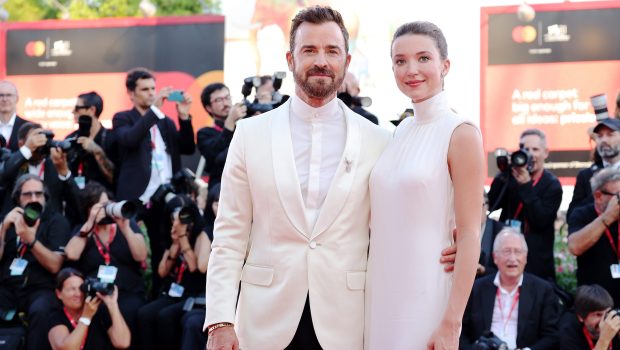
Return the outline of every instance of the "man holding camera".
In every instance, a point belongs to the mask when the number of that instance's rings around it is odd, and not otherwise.
[[[606,350],[611,349],[616,350],[620,349],[620,340],[618,336],[620,329],[620,316],[617,310],[611,310],[614,304],[613,299],[605,289],[598,285],[583,285],[578,288],[575,294],[574,306],[575,314],[568,314],[563,319],[560,334],[560,350]]]
[[[353,102],[354,100],[359,101],[358,96],[360,92],[359,82],[357,78],[351,72],[347,72],[344,80],[338,91],[338,97],[344,101],[342,102],[349,103],[348,107],[354,111],[370,121],[376,125],[380,124],[379,123],[378,118],[374,115],[362,107],[359,102]]]
[[[229,146],[238,121],[246,116],[247,108],[243,103],[239,103],[232,105],[230,93],[229,89],[222,83],[212,83],[203,89],[201,96],[201,103],[205,109],[213,119],[214,123],[213,127],[205,127],[200,129],[197,134],[197,145],[200,152],[206,161],[206,170],[209,175],[209,186],[213,186],[220,182]]]
[[[522,234],[512,227],[505,227],[496,237],[493,248],[493,258],[498,270],[497,274],[489,275],[476,280],[464,315],[460,344],[460,349],[474,349],[473,345],[485,332],[490,331],[507,344],[509,349],[556,349],[558,345],[557,323],[559,318],[559,302],[551,285],[538,277],[524,272],[528,255],[528,246]]]
[[[598,172],[592,177],[591,181],[594,203],[576,208],[568,220],[568,247],[571,253],[577,257],[577,285],[597,284],[606,289],[614,299],[616,307],[620,306],[620,268],[618,263],[620,256],[620,251],[618,245],[618,220],[620,213],[618,195],[620,191],[620,171],[614,167],[609,167]]]
[[[7,214],[0,229],[0,306],[7,322],[13,319],[16,311],[26,311],[28,319],[28,349],[46,349],[48,328],[47,317],[53,305],[56,305],[53,291],[55,274],[60,270],[64,259],[62,255],[65,246],[69,239],[70,227],[66,219],[61,215],[47,206],[48,192],[42,180],[36,175],[24,174],[17,180],[12,196],[18,205]]]
[[[500,217],[501,221],[523,233],[527,242],[530,253],[528,257],[529,263],[525,270],[544,279],[555,280],[555,273],[553,251],[555,232],[554,224],[562,198],[562,188],[558,179],[550,172],[544,169],[544,165],[549,153],[546,142],[546,135],[540,129],[527,129],[520,136],[520,149],[529,155],[530,160],[523,166],[512,165],[507,172],[501,172],[493,179],[488,196],[491,209],[502,209]]]
[[[142,204],[138,214],[138,219],[143,221],[147,227],[151,246],[153,270],[155,271],[164,249],[163,244],[165,230],[162,226],[163,208],[151,202],[151,197],[161,185],[168,183],[174,174],[181,169],[181,154],[192,155],[195,149],[194,134],[189,112],[192,101],[189,95],[182,94],[176,104],[179,126],[178,131],[175,123],[160,110],[161,105],[175,92],[167,86],[156,93],[154,75],[145,68],[137,68],[128,72],[126,79],[127,92],[133,104],[133,109],[116,113],[113,118],[113,128],[119,149],[120,159],[116,192],[118,200],[134,200],[139,199]]]
[[[588,168],[579,171],[577,176],[572,199],[567,212],[567,218],[570,216],[575,208],[592,203],[593,199],[590,183],[592,176],[603,167],[614,166],[618,166],[620,159],[620,119],[608,118],[600,121],[593,130],[594,137],[596,144],[596,150],[601,157],[603,161],[602,167],[600,164],[594,164]]]

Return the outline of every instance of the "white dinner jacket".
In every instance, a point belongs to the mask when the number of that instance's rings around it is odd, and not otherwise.
[[[218,322],[233,322],[243,350],[281,350],[289,344],[295,334],[308,294],[315,333],[323,349],[363,349],[364,294],[369,236],[369,200],[368,182],[372,168],[391,138],[390,133],[356,114],[338,100],[346,118],[347,138],[343,154],[313,230],[307,227],[305,210],[295,164],[290,128],[290,101],[273,111],[238,122],[229,150],[222,178],[220,200],[207,276],[205,327]],[[239,284],[241,289],[237,303]]]

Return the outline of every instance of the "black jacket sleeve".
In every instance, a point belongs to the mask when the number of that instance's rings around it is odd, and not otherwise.
[[[181,154],[190,155],[194,153],[195,149],[194,132],[192,124],[190,119],[186,120],[179,120],[179,150]]]
[[[518,186],[518,194],[524,204],[524,212],[525,218],[530,227],[530,232],[535,233],[546,234],[546,228],[553,224],[556,218],[558,210],[560,206],[562,198],[562,188],[560,182],[553,176],[546,190],[541,193],[535,193],[531,182]]]
[[[121,149],[124,148],[135,148],[139,146],[142,141],[149,133],[149,129],[157,123],[158,119],[157,115],[153,111],[149,109],[146,114],[139,118],[134,122],[132,122],[130,112],[120,112],[114,115],[113,120],[113,129],[116,137],[116,141]]]
[[[206,127],[199,130],[197,136],[197,144],[200,152],[207,162],[207,164],[214,164],[215,160],[219,154],[227,149],[232,139],[233,132],[225,128],[220,132],[213,128]]]

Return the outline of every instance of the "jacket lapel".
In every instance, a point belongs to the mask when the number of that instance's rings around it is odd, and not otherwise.
[[[296,168],[291,136],[289,114],[290,116],[290,102],[288,102],[280,108],[280,113],[274,115],[272,119],[272,162],[274,170],[274,177],[279,197],[285,212],[290,221],[299,232],[308,238],[309,234],[306,221],[305,210],[301,193],[301,189]]]
[[[338,101],[340,108],[344,111],[347,128],[347,138],[342,156],[339,164],[331,183],[326,197],[311,236],[312,239],[325,231],[334,221],[341,211],[351,190],[359,161],[359,156],[361,145],[361,133],[359,119],[340,101]]]
[[[525,274],[524,277],[523,282],[519,292],[520,293],[518,309],[517,328],[517,345],[519,345],[520,336],[518,335],[523,335],[525,332],[525,328],[527,325],[527,316],[531,313],[533,305],[534,297],[534,290],[530,286],[530,281]]]
[[[496,298],[497,288],[493,283],[493,279],[489,277],[487,286],[483,287],[482,303],[483,311],[482,309],[483,321],[483,329],[491,329],[491,326],[494,308]]]

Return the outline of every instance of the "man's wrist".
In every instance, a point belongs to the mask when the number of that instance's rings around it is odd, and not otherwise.
[[[90,319],[86,317],[80,317],[78,321],[78,322],[83,324],[88,327],[91,323],[91,319]]]
[[[227,322],[218,322],[207,327],[207,331],[208,335],[210,335],[216,330],[220,328],[228,327],[232,327],[234,326],[233,323]]]
[[[39,240],[35,237],[30,243],[25,243],[25,244],[28,249],[32,250],[35,245],[38,241]]]

